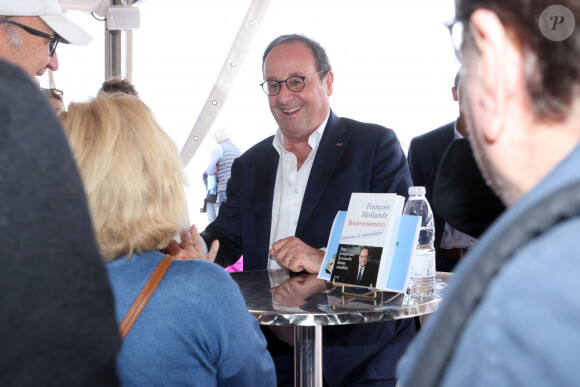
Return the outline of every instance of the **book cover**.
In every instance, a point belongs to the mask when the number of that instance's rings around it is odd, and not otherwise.
[[[385,290],[402,293],[406,291],[410,277],[413,261],[421,224],[421,217],[410,215],[402,215],[401,217],[392,259],[390,261],[390,267],[385,260],[379,273],[377,287]]]
[[[347,211],[339,211],[336,216],[332,227],[324,259],[320,270],[317,278],[323,279],[330,281],[336,258],[346,215]]]
[[[350,200],[341,235],[330,279],[336,283],[358,286],[385,289],[388,274],[392,265],[398,229],[404,204],[404,197],[395,194],[381,193],[353,193]],[[327,254],[333,255],[335,251],[328,248]]]

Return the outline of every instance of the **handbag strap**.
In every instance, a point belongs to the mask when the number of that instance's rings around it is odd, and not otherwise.
[[[121,334],[121,340],[124,340],[136,321],[164,276],[174,259],[173,257],[166,255],[153,272],[145,285],[137,297],[135,301],[119,325],[119,329]]]

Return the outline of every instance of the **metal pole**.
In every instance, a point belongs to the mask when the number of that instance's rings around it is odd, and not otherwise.
[[[126,79],[132,82],[133,66],[133,30],[125,30],[126,38],[126,48],[125,75]]]
[[[105,80],[106,80],[112,77],[122,77],[122,51],[123,47],[122,42],[122,31],[119,30],[111,31],[107,28],[107,24],[105,22]],[[126,6],[126,0],[111,0],[111,5],[121,5]]]
[[[323,374],[322,371],[322,326],[294,326],[294,352],[295,356],[294,365],[294,382],[295,386],[308,387],[322,387]]]

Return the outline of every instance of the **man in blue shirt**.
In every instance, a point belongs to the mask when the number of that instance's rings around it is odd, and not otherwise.
[[[217,217],[221,204],[227,199],[226,192],[226,187],[231,175],[231,168],[235,159],[241,155],[240,149],[230,140],[226,131],[222,128],[217,130],[213,133],[213,137],[216,143],[211,155],[209,164],[205,172],[208,181],[207,186],[209,192],[213,189],[211,194],[217,196],[216,201],[207,201],[207,206],[208,222],[211,223]]]
[[[490,0],[457,0],[456,5],[456,21],[450,25],[452,36],[463,39],[454,42],[462,65],[462,77],[467,93],[464,107],[470,141],[478,164],[489,184],[508,208],[482,236],[478,244],[459,264],[441,306],[414,341],[397,368],[401,386],[576,386],[580,378],[580,301],[577,288],[578,269],[580,261],[577,251],[580,222],[580,70],[580,29],[574,26],[580,19],[580,3],[576,0],[565,0],[554,6],[551,1],[531,0],[513,0],[505,2]]]

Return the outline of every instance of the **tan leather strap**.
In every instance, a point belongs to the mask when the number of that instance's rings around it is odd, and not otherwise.
[[[122,321],[119,325],[121,336],[121,340],[124,340],[143,310],[174,259],[167,254],[162,261],[158,265],[152,274]]]

